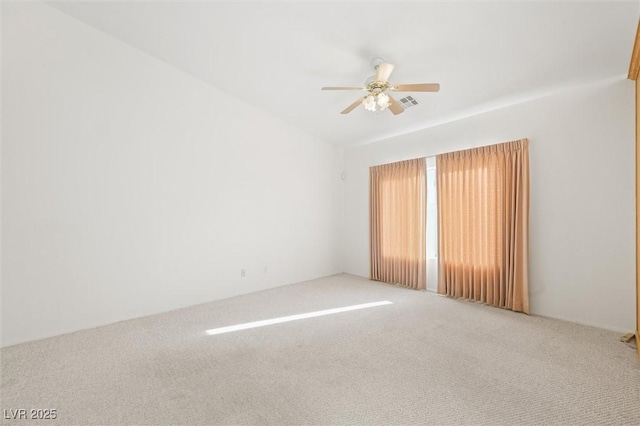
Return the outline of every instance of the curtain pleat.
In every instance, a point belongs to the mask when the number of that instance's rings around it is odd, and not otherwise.
[[[438,198],[439,245],[439,269],[438,292],[453,297],[465,298],[516,311],[529,313],[528,280],[529,210],[529,167],[528,140],[523,139],[518,141],[438,155],[436,159]]]
[[[374,280],[402,285],[414,289],[426,289],[426,158],[422,158],[400,162],[370,167],[370,225],[371,263],[370,278]]]

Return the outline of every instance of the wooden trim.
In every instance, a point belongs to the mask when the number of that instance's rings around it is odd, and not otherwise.
[[[629,69],[628,78],[632,80],[637,80],[639,76],[640,70],[640,22],[639,20],[633,51]]]

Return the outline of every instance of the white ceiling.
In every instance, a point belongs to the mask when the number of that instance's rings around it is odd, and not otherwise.
[[[621,75],[627,72],[640,10],[639,2],[634,0],[617,2],[520,2],[336,3],[113,2],[54,2],[54,7],[123,41],[330,142],[342,145],[366,143],[425,127],[497,106],[517,102],[575,85]],[[373,72],[368,62],[377,55],[396,65],[390,81],[397,83],[439,82],[441,92],[412,94],[421,104],[396,117],[388,112],[377,114],[358,108],[347,116],[338,113],[360,96],[360,92],[320,92],[324,85],[361,85]]]

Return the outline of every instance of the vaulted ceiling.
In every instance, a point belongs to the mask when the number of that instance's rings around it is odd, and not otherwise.
[[[333,3],[109,2],[50,2],[52,6],[228,93],[267,111],[330,142],[343,145],[371,142],[550,93],[570,87],[626,74],[640,10],[639,3],[633,0],[616,2],[522,2]],[[321,92],[320,87],[328,85],[360,85],[374,73],[368,62],[376,55],[397,66],[390,80],[394,83],[439,82],[441,92],[411,94],[420,104],[395,117],[390,112],[372,113],[359,108],[348,115],[338,114],[359,96],[360,92]]]

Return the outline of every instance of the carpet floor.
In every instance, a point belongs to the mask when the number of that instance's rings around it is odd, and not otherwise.
[[[617,333],[561,321],[531,316],[370,281],[349,275],[337,275],[66,335],[1,349],[1,393],[4,418],[9,409],[57,409],[57,420],[22,421],[3,419],[4,424],[73,424],[232,425],[426,424],[513,425],[640,425],[640,370],[634,350],[619,342]],[[391,304],[210,336],[206,329],[383,300]]]

